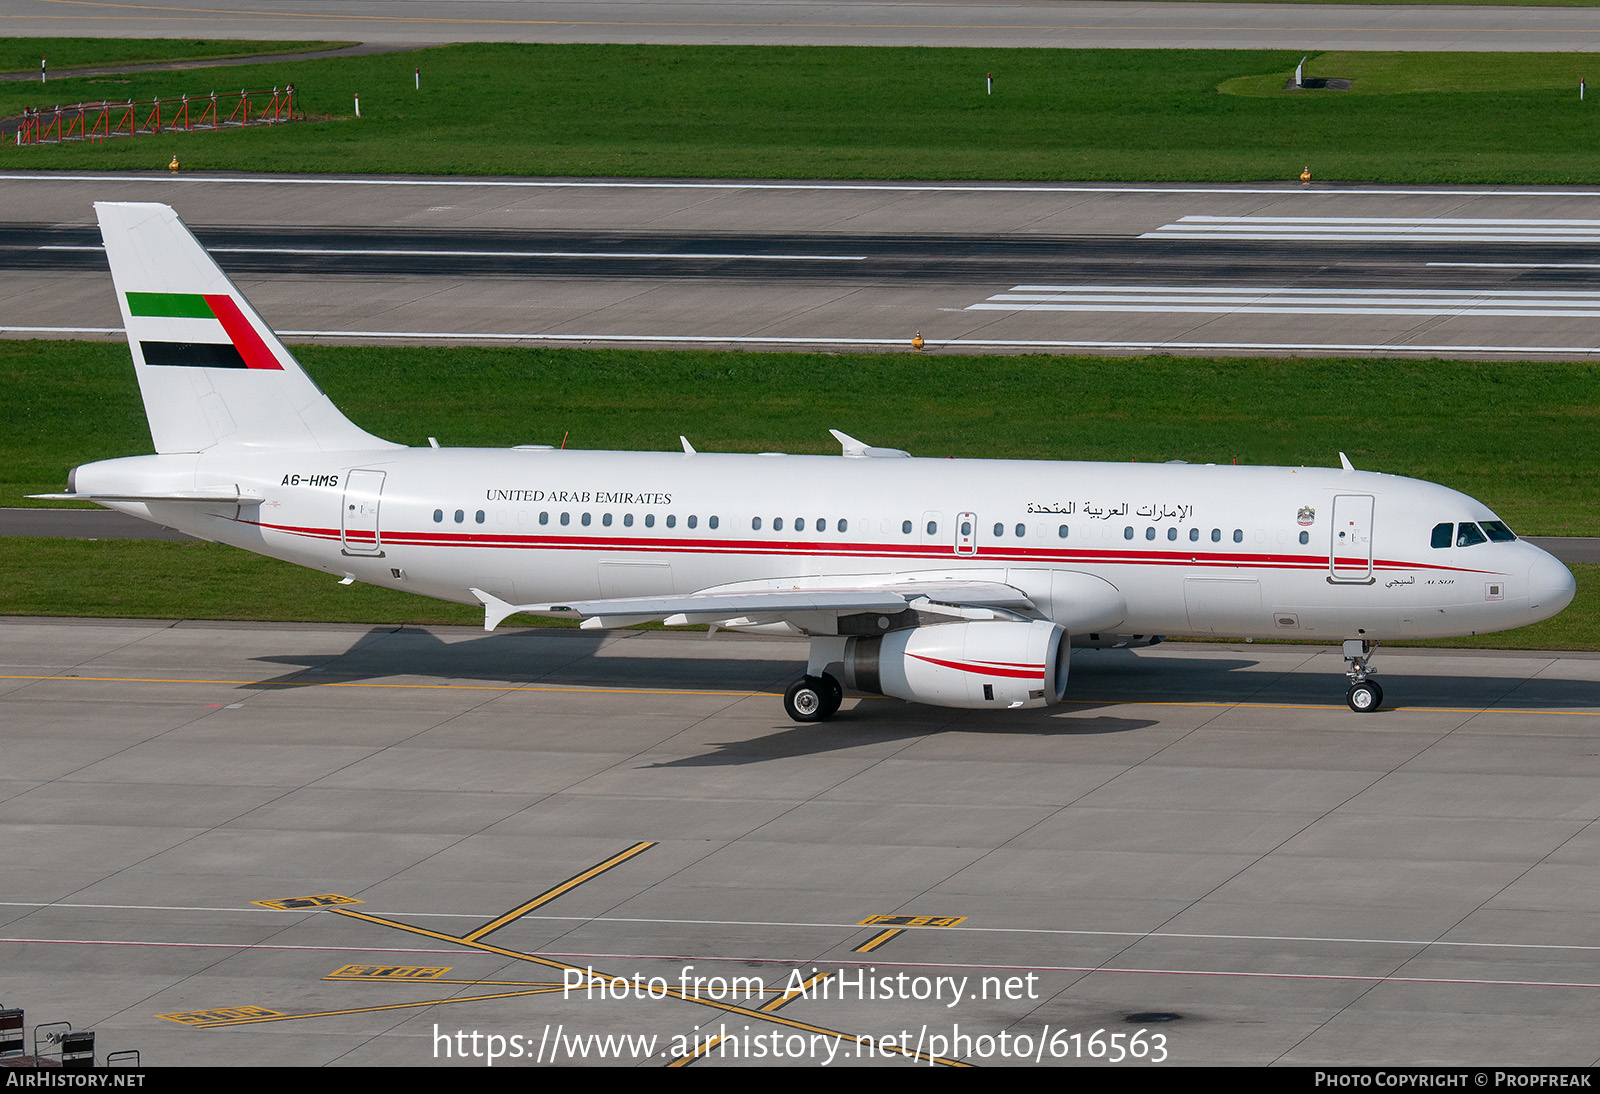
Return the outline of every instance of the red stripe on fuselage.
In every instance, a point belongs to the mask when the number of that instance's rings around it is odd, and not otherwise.
[[[1072,565],[1150,565],[1245,569],[1328,571],[1328,555],[1254,555],[1233,553],[1209,555],[1200,552],[1014,548],[986,550],[975,555],[957,555],[945,544],[857,544],[821,541],[780,541],[688,539],[497,534],[435,531],[410,532],[382,531],[382,544],[395,546],[651,553],[905,559],[970,563],[1044,563]],[[1373,570],[1503,575],[1495,571],[1396,560],[1374,559]],[[341,530],[279,525],[242,520],[243,524],[315,539],[341,539]],[[1340,566],[1365,566],[1366,559],[1339,559]],[[371,537],[371,533],[351,532],[352,536]]]

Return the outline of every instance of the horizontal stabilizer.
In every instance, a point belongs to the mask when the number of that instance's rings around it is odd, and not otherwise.
[[[259,504],[263,498],[243,493],[235,487],[212,491],[196,491],[152,494],[67,493],[28,495],[31,499],[50,500],[70,500],[96,502],[173,502],[207,504],[211,503],[234,504]]]

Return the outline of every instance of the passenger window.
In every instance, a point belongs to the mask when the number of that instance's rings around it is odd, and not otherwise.
[[[454,513],[454,521],[459,524],[464,522],[464,510],[456,510]]]
[[[1200,537],[1200,529],[1196,528],[1191,528],[1189,531],[1189,540],[1192,542],[1197,542]]]
[[[1124,532],[1124,536],[1125,540],[1132,540],[1134,537],[1134,529],[1130,526],[1126,526]]]
[[[632,527],[634,522],[634,518],[633,514],[629,513],[624,515],[623,520],[624,527]]]
[[[1309,543],[1309,534],[1306,530],[1299,533],[1299,543],[1304,545]]]
[[[908,535],[912,533],[912,523],[909,519],[902,522],[902,533]]]
[[[586,512],[581,515],[581,522],[582,526],[587,527],[591,524],[591,513]]]
[[[1216,528],[1214,528],[1211,533],[1211,541],[1215,543],[1220,542],[1222,537],[1221,530]]]
[[[560,514],[559,522],[562,526],[566,526],[570,524],[570,513],[564,512]]]
[[[818,518],[815,523],[817,532],[825,532],[827,529],[827,523],[825,518]]]
[[[996,523],[993,528],[993,534],[995,538],[999,538],[1003,537],[1004,531],[1004,526],[1000,523]]]
[[[1449,548],[1452,543],[1454,526],[1452,522],[1447,522],[1434,525],[1431,536],[1431,547],[1435,549]]]
[[[1025,538],[1026,530],[1025,524],[1018,523],[1015,527],[1015,533],[1017,538]]]
[[[719,527],[719,518],[714,515],[708,518],[708,525],[710,529],[715,530]]]
[[[805,518],[796,518],[794,525],[796,531],[805,531]]]
[[[485,523],[485,511],[479,509],[475,514],[475,522],[479,524]]]
[[[1167,539],[1170,541],[1176,541],[1178,537],[1178,531],[1176,527],[1169,527],[1167,531]]]
[[[1147,527],[1145,537],[1147,541],[1153,541],[1156,537],[1156,530],[1152,527]]]
[[[762,518],[758,517],[753,517],[751,522],[752,530],[757,531],[761,530],[762,524]]]
[[[646,514],[644,518],[644,524],[646,528],[653,528],[655,523],[655,518],[654,514]]]
[[[687,528],[693,529],[697,527],[697,515],[690,515],[687,519]]]
[[[1456,543],[1456,547],[1468,547],[1486,542],[1488,541],[1477,525],[1469,522],[1464,522],[1458,525]]]
[[[1059,538],[1064,539],[1068,538],[1068,525],[1063,524],[1058,527],[1058,534]]]
[[[1244,535],[1241,529],[1235,529],[1233,533],[1233,542],[1240,543],[1243,541]]]
[[[842,518],[837,521],[837,531],[844,534],[848,529],[848,522],[846,518]]]
[[[435,509],[433,517],[435,523],[442,523],[444,518],[443,510],[439,509]]]
[[[773,531],[782,531],[783,527],[783,518],[775,518],[773,522]]]
[[[602,525],[609,528],[613,522],[613,515],[609,512],[602,515]]]
[[[665,522],[667,528],[675,528],[676,524],[676,518],[675,514],[667,514]]]
[[[933,521],[929,521],[926,526],[926,531],[929,536],[936,535],[938,530],[937,522]]]
[[[547,525],[549,521],[549,515],[548,511],[542,511],[539,516],[539,525]]]

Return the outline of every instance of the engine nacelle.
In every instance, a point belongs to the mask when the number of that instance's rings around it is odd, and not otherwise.
[[[1017,621],[974,621],[916,627],[883,635],[849,639],[843,660],[847,687],[935,706],[979,709],[1044,707],[1061,701],[1068,677],[1070,642],[1066,630],[1055,622]]]

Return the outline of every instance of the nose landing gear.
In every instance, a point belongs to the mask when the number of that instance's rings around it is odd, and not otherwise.
[[[1351,709],[1358,713],[1369,713],[1378,709],[1383,701],[1383,689],[1371,676],[1369,661],[1378,643],[1356,639],[1343,642],[1343,658],[1350,666],[1346,673],[1351,682],[1347,695],[1347,702]]]

